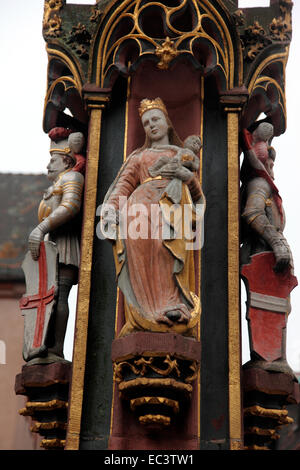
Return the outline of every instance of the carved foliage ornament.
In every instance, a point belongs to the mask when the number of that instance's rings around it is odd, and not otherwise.
[[[191,362],[185,366],[185,371],[182,370],[181,363],[182,362],[175,358],[171,358],[170,354],[163,357],[150,357],[148,358],[142,357],[132,360],[116,362],[114,366],[116,381],[120,383],[124,380],[124,371],[129,370],[137,376],[142,377],[146,376],[150,371],[154,372],[160,376],[165,377],[173,373],[174,377],[182,379],[186,383],[191,383],[196,377],[198,369],[198,366],[195,361]]]
[[[101,16],[101,11],[97,8],[99,7],[96,6],[92,7],[92,12],[90,17],[90,21],[93,22],[97,22],[98,20]]]
[[[71,31],[67,34],[66,43],[70,45],[73,50],[75,51],[78,56],[84,59],[88,59],[89,55],[88,48],[91,42],[91,35],[86,28],[84,24],[78,23],[77,25],[72,27]]]
[[[169,68],[169,66],[170,62],[180,53],[176,49],[173,40],[172,42],[168,36],[166,40],[166,41],[163,42],[162,46],[157,47],[155,52],[157,56],[158,56],[160,60],[157,65],[158,67],[159,68],[164,70]]]
[[[169,426],[176,416],[184,410],[184,404],[190,399],[192,391],[192,387],[191,383],[196,379],[199,368],[199,363],[194,360],[179,359],[168,354],[157,354],[154,356],[137,356],[127,360],[117,360],[114,364],[114,376],[118,386],[120,397],[129,402],[130,408],[137,416],[140,424],[146,426],[157,429],[158,428]]]
[[[91,41],[91,35],[86,26],[80,23],[80,22],[72,27],[69,31],[63,33],[62,26],[62,17],[58,14],[64,5],[64,0],[45,0],[44,8],[43,27],[43,33],[46,40],[50,40],[54,38],[58,38],[64,41],[64,43],[70,46],[71,48],[81,59],[86,60],[89,58],[89,48]],[[100,10],[95,6],[91,11],[90,22],[96,24],[101,14]]]
[[[275,42],[290,42],[292,31],[292,22],[291,18],[292,2],[286,0],[282,0],[280,4],[280,8],[282,15],[276,18],[274,18],[268,26],[267,30],[257,21],[244,30],[244,34],[241,35],[242,44],[245,58],[251,61],[255,59],[255,58],[261,50]]]
[[[62,20],[58,13],[63,6],[63,0],[46,0],[44,6],[43,26],[43,30],[45,37],[54,38],[60,36]]]

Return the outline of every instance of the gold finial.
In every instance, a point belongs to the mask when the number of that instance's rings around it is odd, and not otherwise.
[[[173,41],[172,42],[168,36],[165,41],[164,41],[162,45],[157,47],[155,53],[159,58],[161,60],[157,63],[157,67],[163,70],[167,70],[169,67],[170,63],[179,53],[176,48]]]
[[[143,99],[140,104],[139,111],[140,117],[147,111],[151,109],[160,109],[166,116],[168,115],[167,110],[162,100],[158,97],[153,100],[147,99]]]

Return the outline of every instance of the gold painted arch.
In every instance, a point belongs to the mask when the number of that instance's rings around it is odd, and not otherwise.
[[[271,55],[266,58],[259,63],[250,77],[247,85],[249,93],[249,101],[244,111],[244,115],[242,121],[245,128],[255,121],[257,117],[261,113],[265,113],[269,121],[274,125],[275,135],[279,135],[285,132],[287,119],[286,112],[285,81],[285,72],[289,48],[287,47],[284,51],[278,52]],[[253,114],[255,109],[257,116]]]
[[[49,132],[49,130],[63,121],[66,125],[70,125],[72,120],[83,126],[80,130],[82,130],[86,127],[87,117],[82,96],[82,89],[84,80],[82,71],[78,65],[64,52],[48,45],[46,50],[48,54],[48,79],[47,90],[44,102],[43,121],[43,127],[45,132]],[[71,113],[71,118],[66,116],[64,112],[67,108]]]
[[[73,61],[67,53],[47,45],[46,49],[48,56],[48,70],[51,63],[55,59],[64,64],[69,70],[76,84],[77,89],[81,92],[82,86],[84,82],[84,75],[81,69],[80,64]],[[48,75],[49,78],[49,72]]]
[[[229,89],[242,84],[242,51],[240,46],[237,54],[233,42],[240,44],[235,35],[235,28],[230,22],[230,16],[222,1],[218,1],[217,6],[212,5],[208,0],[179,0],[175,2],[164,0],[145,2],[145,0],[114,0],[109,4],[104,12],[92,45],[89,69],[89,81],[101,87],[110,87],[110,75],[121,73],[126,75],[130,72],[128,64],[134,65],[137,61],[147,58],[159,61],[159,54],[163,55],[164,69],[168,68],[172,61],[185,57],[194,61],[198,67],[203,69],[203,75],[217,71],[222,77],[224,89]],[[196,47],[204,48],[207,55],[206,63],[202,64],[195,56]],[[160,22],[160,26],[151,29],[152,25]]]

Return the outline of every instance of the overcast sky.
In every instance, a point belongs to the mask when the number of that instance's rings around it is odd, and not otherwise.
[[[0,116],[0,124],[2,155],[0,162],[0,172],[13,173],[44,173],[49,159],[49,139],[42,129],[43,106],[46,89],[47,59],[44,41],[42,35],[43,0],[15,0],[9,3],[2,0],[0,10],[0,36],[2,67],[1,65],[0,84],[2,103],[2,112]],[[298,121],[300,100],[299,76],[300,42],[300,0],[295,0],[293,11],[293,36],[287,68],[286,89],[288,125],[286,133],[272,141],[277,153],[275,172],[275,181],[282,196],[287,218],[285,233],[294,255],[295,273],[300,281],[299,212],[298,203],[299,197],[297,190],[299,186],[298,180],[300,173],[299,144],[297,144],[299,131]],[[288,346],[287,351],[289,363],[296,371],[300,371],[300,286],[291,294],[292,310],[288,323]],[[66,356],[71,360],[71,339],[73,335],[74,318],[71,316],[68,334]],[[268,6],[269,0],[240,0],[239,6]],[[248,359],[247,337],[244,317],[243,320],[243,362]],[[76,291],[72,292],[71,306],[75,304]],[[66,2],[92,4],[96,2],[82,1]]]

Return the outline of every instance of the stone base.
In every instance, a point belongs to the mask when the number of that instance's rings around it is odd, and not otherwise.
[[[131,411],[130,420],[135,420],[141,430],[141,434],[155,431],[160,432],[166,437],[169,429],[174,433],[176,426],[184,420],[185,411],[191,400],[193,389],[193,383],[197,377],[199,368],[201,351],[200,343],[194,339],[177,334],[169,333],[158,333],[138,332],[115,340],[112,345],[112,358],[114,366],[114,377],[118,387],[120,406],[120,415],[118,419],[122,421],[122,410],[127,409]],[[116,436],[111,438],[115,445],[118,440],[123,436]]]
[[[63,449],[65,445],[68,410],[68,400],[69,386],[71,375],[71,368],[72,364],[68,362],[58,362],[56,363],[46,364],[24,365],[21,373],[16,376],[15,387],[15,393],[18,395],[25,395],[28,399],[25,407],[18,411],[22,416],[31,416],[33,421],[30,431],[38,433],[42,436],[41,446],[45,449]]]
[[[299,384],[295,378],[289,373],[276,372],[248,366],[243,371],[244,415],[244,441],[246,450],[271,450],[274,446],[276,441],[280,436],[278,431],[282,426],[290,424],[294,421],[288,416],[288,412],[286,406],[291,403],[299,403],[300,399]]]

